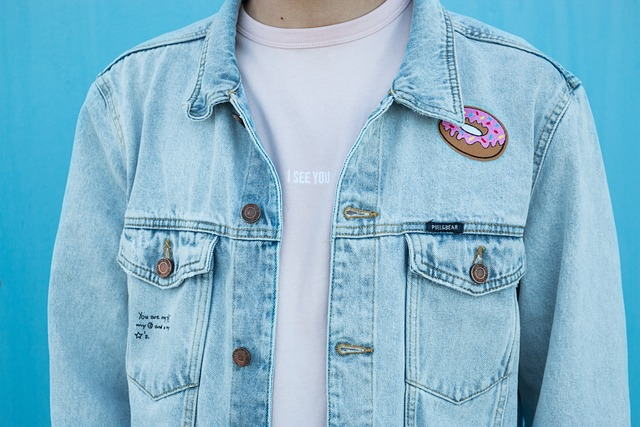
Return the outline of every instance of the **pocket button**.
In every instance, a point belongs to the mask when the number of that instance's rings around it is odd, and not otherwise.
[[[261,214],[259,206],[255,204],[252,203],[244,205],[242,209],[241,213],[243,220],[249,223],[255,223],[259,219]]]
[[[162,258],[157,262],[156,267],[156,271],[160,277],[165,278],[169,276],[173,271],[173,263],[171,259],[166,258]]]
[[[470,270],[470,275],[472,280],[477,284],[481,284],[487,281],[488,274],[488,270],[486,266],[482,263],[474,263]]]
[[[239,347],[234,350],[232,356],[234,362],[237,366],[241,367],[245,367],[250,364],[250,360],[251,356],[249,351],[243,347]]]

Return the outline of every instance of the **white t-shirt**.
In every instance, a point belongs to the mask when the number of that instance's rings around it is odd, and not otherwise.
[[[382,5],[365,15],[350,21],[324,27],[289,29],[268,26],[256,21],[241,8],[236,41],[236,54],[244,88],[259,139],[275,166],[282,186],[283,198],[283,229],[279,264],[272,422],[274,426],[326,426],[326,404],[327,315],[330,269],[330,229],[337,180],[346,157],[368,117],[390,89],[402,61],[409,35],[411,16],[410,0],[386,0]]]

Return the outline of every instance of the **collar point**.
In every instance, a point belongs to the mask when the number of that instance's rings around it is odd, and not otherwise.
[[[431,117],[459,125],[464,124],[464,110],[462,103],[438,102],[431,99],[420,99],[402,90],[392,89],[390,93],[398,103],[408,107],[419,114]]]
[[[448,121],[455,124],[459,126],[465,124],[465,118],[464,109],[463,107],[459,107],[456,112],[451,112],[448,119],[446,120]]]

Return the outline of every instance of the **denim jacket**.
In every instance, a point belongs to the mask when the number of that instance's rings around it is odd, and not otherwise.
[[[372,112],[346,157],[336,186],[330,239],[331,255],[326,362],[328,426],[517,426],[519,418],[534,426],[629,426],[626,338],[617,237],[602,156],[592,114],[581,82],[563,67],[521,39],[464,16],[446,11],[437,0],[415,0],[409,43],[403,63],[386,96]],[[51,269],[49,307],[52,421],[54,425],[270,426],[279,249],[282,236],[282,193],[279,178],[256,133],[234,55],[235,27],[240,0],[228,0],[214,16],[154,39],[125,52],[97,76],[80,111]]]

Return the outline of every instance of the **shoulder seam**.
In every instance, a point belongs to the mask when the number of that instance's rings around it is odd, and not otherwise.
[[[145,42],[128,50],[121,54],[116,58],[98,74],[98,78],[109,71],[112,67],[125,58],[133,54],[154,49],[171,45],[186,43],[204,38],[209,30],[211,22],[204,27],[204,28],[189,34],[182,36],[165,40],[154,42],[156,43],[149,43]]]
[[[126,175],[129,176],[128,163],[128,153],[117,111],[113,102],[109,86],[103,76],[98,76],[93,84],[100,94],[104,103],[114,132],[119,144]],[[125,188],[125,201],[128,202],[129,197],[128,188]],[[125,180],[129,180],[126,177]]]
[[[538,57],[547,61],[557,69],[563,77],[568,87],[572,91],[582,84],[578,77],[574,75],[566,69],[558,62],[544,53],[533,47],[522,44],[510,39],[498,35],[484,34],[474,31],[475,32],[468,31],[466,27],[454,21],[454,31],[467,38],[481,42],[497,44],[503,46],[513,48]]]
[[[578,87],[564,91],[548,118],[544,128],[539,138],[539,143],[536,145],[534,155],[534,164],[531,191],[530,193],[532,196],[545,160],[547,152],[555,135],[560,123],[564,117],[571,103],[573,95]]]
[[[122,157],[123,157],[126,173],[129,174],[128,168],[128,152],[119,118],[119,116],[113,100],[111,90],[104,76],[98,76],[95,81],[95,85],[102,97],[109,116],[110,121],[119,143]],[[126,196],[127,202],[129,197],[127,193]]]
[[[112,98],[110,87],[104,77],[100,75],[95,79],[95,84],[102,97],[108,112],[112,123],[113,129],[119,141],[123,155],[125,152],[126,147],[121,126],[120,127],[119,117]]]

